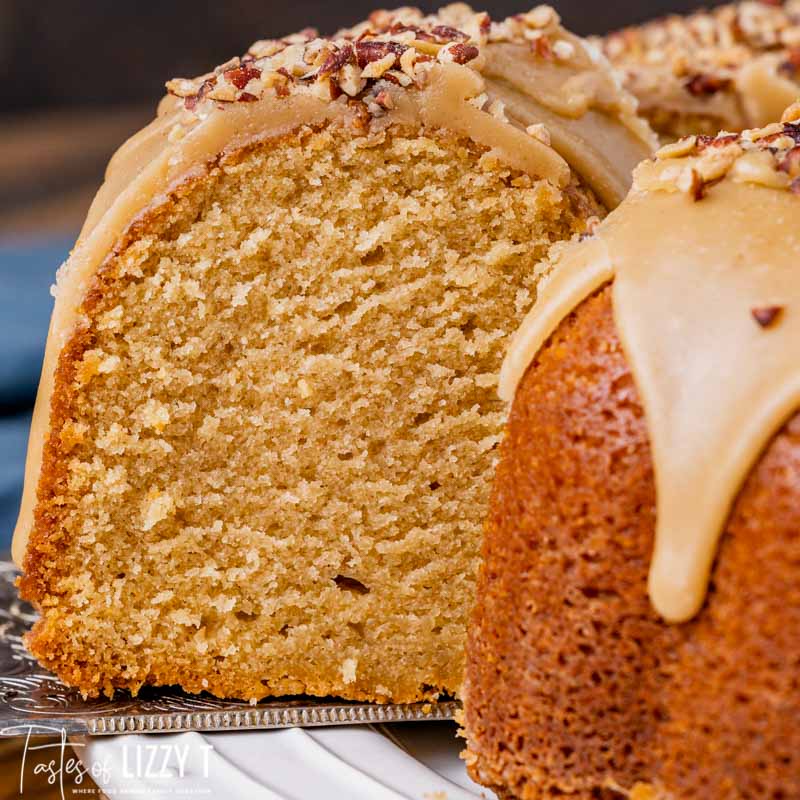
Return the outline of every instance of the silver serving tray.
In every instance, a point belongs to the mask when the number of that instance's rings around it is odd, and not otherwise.
[[[374,704],[302,697],[273,699],[253,705],[243,701],[222,700],[206,694],[190,695],[176,688],[143,688],[136,698],[121,692],[112,700],[104,699],[84,700],[78,691],[66,686],[40,666],[24,647],[21,638],[37,618],[33,609],[18,599],[14,582],[19,573],[13,564],[0,560],[0,736],[144,733],[153,732],[246,730],[453,719],[460,705],[457,701],[408,704]]]

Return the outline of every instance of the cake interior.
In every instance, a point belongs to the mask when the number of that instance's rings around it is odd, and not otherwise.
[[[47,665],[88,694],[155,682],[242,699],[298,693],[405,702],[459,690],[466,622],[473,591],[481,531],[505,410],[497,397],[496,378],[508,333],[515,329],[536,294],[534,267],[551,243],[583,230],[587,214],[599,212],[588,192],[576,186],[563,191],[509,170],[472,144],[443,134],[392,129],[371,138],[348,136],[331,125],[247,149],[220,161],[139,222],[125,244],[106,261],[84,306],[87,322],[61,356],[37,514],[22,589],[45,613],[29,641],[33,652]]]

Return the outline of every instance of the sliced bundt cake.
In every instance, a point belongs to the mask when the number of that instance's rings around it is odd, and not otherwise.
[[[765,125],[780,118],[782,111],[800,95],[800,1],[746,0],[682,17],[675,15],[610,34],[602,43],[604,51],[615,66],[622,70],[626,86],[638,97],[643,113],[659,133],[669,139],[688,134],[715,134],[720,130],[736,131]]]
[[[630,196],[585,242],[564,249],[533,311],[515,338],[501,374],[501,393],[514,401],[498,466],[469,641],[465,707],[469,770],[476,779],[510,798],[612,798],[691,800],[800,797],[800,670],[800,367],[800,107],[782,124],[736,136],[688,139],[661,151],[659,159],[639,167]]]
[[[196,80],[173,80],[156,120],[115,155],[77,245],[58,277],[56,301],[30,443],[26,485],[13,551],[24,572],[20,590],[43,614],[26,643],[42,664],[89,695],[152,683],[248,699],[283,693],[331,694],[358,699],[409,701],[457,690],[462,680],[467,611],[473,597],[481,528],[505,410],[496,396],[496,377],[506,340],[536,296],[535,266],[553,243],[580,234],[626,194],[631,167],[651,150],[651,134],[606,66],[545,7],[498,23],[461,5],[427,18],[412,10],[381,13],[326,40],[309,33],[255,44],[249,53]]]

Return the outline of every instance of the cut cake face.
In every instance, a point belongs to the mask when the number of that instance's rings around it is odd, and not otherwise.
[[[24,569],[20,591],[43,613],[27,643],[42,664],[89,695],[159,683],[243,699],[301,693],[402,703],[459,691],[467,613],[472,601],[482,525],[506,407],[497,397],[497,375],[507,339],[534,299],[538,277],[534,267],[553,243],[582,234],[626,193],[631,167],[651,151],[653,139],[601,58],[560,27],[556,13],[544,8],[500,23],[456,5],[431,18],[412,11],[384,12],[328,41],[306,34],[266,43],[195,81],[172,81],[157,119],[116,154],[72,256],[62,269],[29,451],[27,483],[14,550]]]

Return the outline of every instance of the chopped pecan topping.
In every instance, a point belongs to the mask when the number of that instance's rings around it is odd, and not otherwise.
[[[792,123],[800,120],[800,101],[796,101],[785,110],[781,118],[781,122],[786,123]]]
[[[771,327],[778,319],[783,309],[781,305],[769,305],[771,306],[755,307],[751,309],[752,318],[763,328]]]
[[[788,122],[783,124],[783,134],[793,139],[794,143],[800,144],[800,123]]]
[[[678,187],[689,194],[695,202],[702,200],[706,195],[706,184],[703,180],[701,175],[697,169],[690,168],[683,173],[679,181]]]
[[[646,24],[617,31],[599,42],[611,62],[627,75],[631,86],[635,86],[646,109],[664,119],[669,115],[660,108],[662,92],[683,88],[693,96],[706,97],[724,91],[739,94],[740,88],[737,78],[741,70],[765,53],[775,54],[779,72],[792,80],[800,81],[800,0],[757,2],[750,0],[736,0],[713,8],[680,16],[673,14]],[[723,112],[723,125],[741,127],[751,124],[749,109],[744,107]],[[688,106],[685,110],[675,110],[674,120],[697,113]],[[716,112],[707,114],[710,121]]]
[[[278,97],[285,97],[289,95],[290,91],[291,74],[285,68],[281,67],[276,71],[280,78],[275,83],[275,89]]]
[[[656,159],[664,159],[679,158],[693,153],[700,145],[700,139],[702,138],[693,135],[662,146],[655,154]]]
[[[791,79],[796,78],[800,69],[800,47],[793,47],[788,50],[785,58],[778,66],[778,71]]]
[[[379,60],[390,54],[395,56],[395,58],[399,58],[408,48],[396,42],[378,41],[357,41],[355,44],[355,51],[358,66],[363,69],[368,64]]]
[[[224,77],[238,89],[243,90],[252,79],[258,79],[261,75],[261,69],[251,66],[247,64],[243,64],[239,66],[223,72]]]
[[[318,76],[324,76],[338,71],[354,60],[354,50],[353,45],[348,42],[339,47],[333,46],[333,50],[319,69]]]
[[[447,43],[455,41],[463,42],[468,41],[470,37],[465,33],[447,25],[438,25],[432,28],[431,32],[433,36],[443,43]]]
[[[390,93],[385,90],[380,90],[375,96],[375,102],[384,109],[391,109],[395,107],[394,101]]]
[[[184,104],[188,110],[193,110],[197,104],[203,100],[204,96],[212,90],[217,81],[217,77],[215,75],[208,78],[202,82],[196,94],[185,97]]]
[[[779,163],[778,168],[793,177],[800,175],[800,145],[795,145],[792,149],[788,151]]]
[[[722,133],[715,137],[692,136],[666,146],[656,153],[655,166],[644,164],[636,171],[635,180],[640,187],[657,190],[672,187],[688,193],[696,199],[701,199],[711,187],[728,178],[737,182],[780,190],[788,190],[794,194],[800,193],[800,123],[784,122],[771,124],[759,129],[748,130],[740,134]]]
[[[474,13],[464,6],[452,5],[433,15],[425,15],[416,9],[405,7],[392,11],[376,11],[365,21],[330,38],[320,38],[316,31],[310,28],[283,38],[256,41],[242,58],[235,58],[216,68],[213,73],[190,80],[177,79],[166,84],[169,93],[182,99],[186,108],[201,116],[200,106],[207,109],[233,102],[253,103],[267,96],[283,98],[295,91],[310,91],[318,98],[336,100],[345,94],[356,116],[363,115],[359,125],[371,116],[380,116],[393,107],[395,96],[381,88],[381,81],[407,89],[422,88],[434,62],[465,65],[481,70],[481,49],[489,42],[529,43],[541,58],[566,60],[582,49],[581,45],[562,33],[559,16],[548,6],[540,6],[529,12],[494,23],[486,12]],[[592,58],[586,50],[583,54],[588,65]],[[493,106],[499,119],[504,116]],[[481,111],[489,111],[482,102]]]
[[[465,64],[479,56],[479,49],[473,45],[457,43],[451,46],[449,49],[453,61],[458,64]]]
[[[698,74],[691,77],[686,81],[685,86],[686,90],[694,96],[709,96],[726,89],[730,87],[731,83],[730,79],[708,74]]]
[[[722,134],[715,137],[702,135],[696,137],[697,148],[702,151],[707,148],[720,148],[738,142],[740,138],[738,134]]]
[[[336,77],[331,75],[328,83],[330,96],[332,100],[335,100],[343,94],[343,92]]]
[[[432,33],[424,30],[420,27],[415,25],[407,25],[399,22],[394,24],[389,28],[389,32],[393,34],[408,32],[412,32],[414,35],[416,40],[433,42],[437,39]]]
[[[548,37],[544,36],[539,36],[531,41],[530,46],[534,55],[545,60],[553,60],[554,58],[553,48]]]
[[[566,61],[573,57],[575,50],[574,46],[570,43],[566,41],[561,40],[552,45],[552,51],[556,58],[563,61]]]

